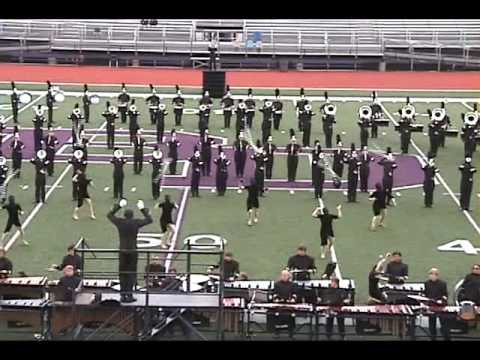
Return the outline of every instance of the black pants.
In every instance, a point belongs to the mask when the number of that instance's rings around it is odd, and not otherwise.
[[[52,125],[53,121],[53,104],[52,106],[48,106],[48,115],[47,126],[50,127]]]
[[[14,178],[19,178],[22,164],[22,155],[16,155],[12,156],[12,169],[15,174]]]
[[[183,113],[183,109],[178,109],[180,110],[174,110],[175,120],[175,126],[181,126],[182,115]]]
[[[246,112],[246,118],[247,126],[250,128],[252,128],[253,124],[254,112],[252,111],[248,112]]]
[[[271,124],[269,125],[263,125],[262,123],[262,144],[268,143],[267,142],[268,138],[271,134]]]
[[[156,123],[156,117],[155,115],[156,111],[152,109],[150,109],[149,112],[150,113],[150,117],[151,125],[155,125]]]
[[[270,179],[272,178],[272,174],[273,170],[274,160],[273,156],[271,157],[270,157],[266,163],[266,170],[265,175],[266,179]]]
[[[430,315],[432,316],[429,316],[429,330],[432,340],[436,339],[437,331],[436,325],[437,321],[437,317],[439,319],[440,323],[441,334],[445,340],[450,340],[450,338],[449,319],[444,318],[444,317],[434,315]]]
[[[224,127],[225,129],[230,128],[232,113],[231,111],[224,111]]]
[[[363,169],[361,167],[360,170],[360,188],[361,192],[368,192],[368,185],[369,173],[370,171],[368,167]]]
[[[340,336],[344,337],[345,335],[345,327],[344,318],[341,316],[328,316],[326,320],[326,334],[328,339],[332,336],[333,330],[334,320],[336,317],[338,330]]]
[[[134,141],[137,134],[138,128],[139,127],[129,127],[129,134],[130,142],[132,145]]]
[[[12,103],[12,110],[13,120],[16,125],[18,122],[18,105],[13,105]]]
[[[444,130],[441,130],[440,133],[440,137],[439,135],[440,139],[439,144],[443,149],[445,146],[445,144],[446,134]]]
[[[42,148],[43,130],[40,128],[35,128],[34,131],[34,146],[35,152],[36,152]]]
[[[113,187],[114,197],[115,199],[119,199],[123,198],[123,188],[124,176],[123,174],[121,175],[114,175],[113,182]]]
[[[159,198],[160,194],[160,178],[153,174],[152,173],[151,188],[152,192],[152,196],[155,200]]]
[[[112,149],[114,148],[114,144],[115,128],[113,127],[107,127],[107,147],[108,149]]]
[[[469,181],[466,182],[462,181],[460,188],[460,204],[462,209],[464,210],[468,210],[470,205],[470,200],[472,191],[473,183]]]
[[[241,152],[243,153],[237,152],[235,152],[234,157],[235,162],[236,176],[239,177],[243,177],[246,160],[246,152]]]
[[[333,170],[337,175],[340,178],[342,178],[343,174],[343,170],[344,168],[343,163],[335,162],[333,164]]]
[[[134,163],[133,162],[134,173],[137,174],[141,174],[143,166],[143,153],[137,154],[134,153],[134,159],[133,157]]]
[[[77,182],[72,181],[72,200],[76,201],[78,198],[78,186]]]
[[[123,107],[119,108],[119,109],[121,121],[121,123],[126,123],[127,121],[127,111],[126,107]]]
[[[429,140],[430,138],[430,153],[434,156],[438,155],[437,154],[440,143],[440,140],[439,135],[430,135]]]
[[[55,154],[55,150],[47,150],[47,154],[46,158],[49,162],[47,165],[47,170],[48,176],[53,176],[54,172],[54,164]]]
[[[157,124],[157,130],[156,135],[157,143],[161,144],[163,142],[164,130],[164,121],[159,121]]]
[[[198,197],[199,195],[199,190],[200,176],[201,176],[200,172],[194,171],[192,172],[191,183],[191,189],[192,197]]]
[[[371,136],[372,140],[374,138],[378,138],[378,127],[375,123],[375,121],[373,121],[371,127]]]
[[[255,169],[254,175],[256,184],[259,190],[259,196],[263,196],[264,192],[264,179],[265,177],[264,170],[260,169]]]
[[[84,114],[85,122],[88,123],[89,123],[90,115],[90,107],[88,106],[84,106]]]
[[[361,148],[365,147],[363,146],[368,146],[368,140],[369,136],[368,129],[362,127],[360,131],[360,140]]]
[[[205,176],[210,176],[211,170],[211,154],[209,153],[206,153],[202,154],[202,160],[204,164],[203,163],[202,171],[202,175]]]
[[[349,175],[348,182],[348,187],[347,194],[348,202],[356,202],[356,198],[358,183],[358,175],[356,174],[352,174],[354,175]]]
[[[329,129],[324,129],[325,139],[326,148],[332,148],[332,141],[333,131],[330,127]]]
[[[218,173],[217,171],[216,180],[216,185],[217,193],[219,196],[223,196],[225,194],[227,186],[228,173],[222,172]]]
[[[310,142],[311,126],[311,122],[305,122],[303,128],[303,139],[302,139],[304,148],[305,147],[310,147]]]
[[[45,202],[45,192],[46,180],[45,175],[36,175],[35,180],[35,199],[37,203],[44,202]]]
[[[287,169],[288,175],[287,173],[288,181],[288,182],[292,182],[295,181],[298,164],[298,156],[288,155],[287,158]]]
[[[431,207],[433,204],[434,189],[435,185],[433,178],[431,181],[428,181],[424,182],[423,186],[424,194],[425,192],[424,199],[424,203],[426,207]]]
[[[407,154],[408,153],[411,136],[411,132],[409,131],[402,131],[400,136],[401,140],[401,150],[403,154]]]
[[[303,131],[303,124],[304,122],[302,118],[300,116],[298,119],[298,131],[301,132]]]
[[[275,114],[274,112],[273,117],[273,125],[275,130],[279,130],[280,123],[282,118],[282,114]]]
[[[169,171],[170,175],[174,175],[176,174],[177,164],[177,158],[172,157],[172,159],[170,163],[169,164]]]
[[[386,204],[389,205],[391,204],[391,201],[393,197],[393,178],[391,177],[384,177],[382,181],[382,184],[386,194]]]
[[[315,198],[322,198],[323,194],[323,187],[325,178],[323,176],[316,179],[315,178],[313,182],[314,190],[314,194]]]
[[[465,157],[469,156],[470,157],[472,156],[476,149],[476,143],[475,139],[471,140],[465,140],[464,143],[464,155]]]
[[[138,257],[136,253],[119,253],[119,269],[120,291],[122,297],[127,296],[131,296],[136,282],[136,276]]]

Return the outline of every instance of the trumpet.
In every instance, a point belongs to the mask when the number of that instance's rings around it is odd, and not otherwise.
[[[361,118],[370,119],[372,115],[372,110],[370,106],[366,105],[360,107],[358,112],[360,117]]]

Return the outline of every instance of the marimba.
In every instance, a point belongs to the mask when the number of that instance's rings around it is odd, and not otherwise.
[[[379,286],[379,290],[386,295],[387,301],[390,304],[406,303],[411,305],[419,303],[408,298],[408,295],[419,295],[423,294],[425,288],[423,283],[414,283],[392,284],[387,283]]]
[[[0,279],[0,295],[5,299],[11,298],[22,299],[31,299],[40,298],[44,297],[45,293],[45,287],[47,283],[47,277],[43,276],[41,277],[20,277],[12,278]]]

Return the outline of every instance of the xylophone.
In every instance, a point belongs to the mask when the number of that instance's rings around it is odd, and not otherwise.
[[[419,295],[423,294],[424,290],[424,283],[413,283],[395,284],[391,284],[387,283],[379,286],[379,290],[384,293],[389,304],[398,304],[403,303],[413,305],[418,303],[418,302],[408,297],[410,295]]]
[[[249,281],[240,281],[224,282],[224,288],[233,289],[248,289],[269,290],[273,289],[275,281],[267,280],[261,280],[259,281],[253,280]],[[330,280],[307,280],[305,281],[292,281],[296,286],[300,288],[329,288]],[[354,280],[346,279],[340,280],[339,288],[344,289],[355,289],[355,284]]]
[[[248,307],[250,311],[255,312],[255,310],[287,310],[295,312],[312,312],[314,309],[313,305],[309,304],[299,304],[279,303],[249,303]]]
[[[47,277],[44,276],[40,277],[26,277],[10,278],[0,279],[0,295],[4,298],[33,299],[44,297],[45,293],[45,287],[47,283]]]

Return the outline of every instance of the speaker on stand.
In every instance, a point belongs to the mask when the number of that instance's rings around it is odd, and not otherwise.
[[[224,71],[205,70],[203,73],[203,91],[208,91],[211,98],[222,98],[224,94],[225,90],[225,82],[226,76]]]

